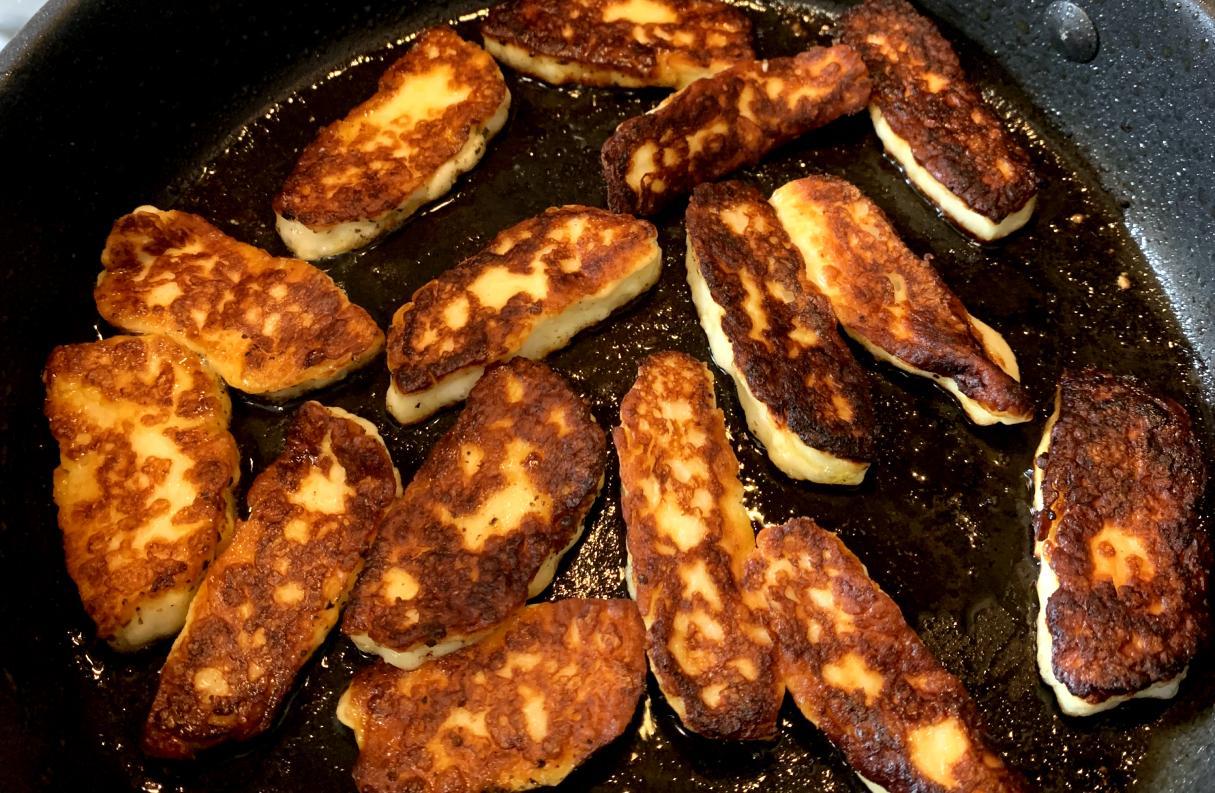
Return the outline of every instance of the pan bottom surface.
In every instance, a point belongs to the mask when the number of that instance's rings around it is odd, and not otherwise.
[[[1215,677],[1200,658],[1173,703],[1140,702],[1086,721],[1066,719],[1038,678],[1034,660],[1035,567],[1031,557],[1028,469],[1061,367],[1088,364],[1137,375],[1189,408],[1209,448],[1211,419],[1201,397],[1196,364],[1154,276],[1122,224],[1120,207],[1102,191],[1094,172],[988,56],[947,30],[972,78],[1030,146],[1044,180],[1036,215],[1026,229],[997,246],[975,246],[938,217],[884,155],[865,114],[840,121],[780,150],[740,176],[769,191],[790,179],[822,171],[852,180],[885,210],[913,252],[933,254],[935,266],[974,314],[1003,333],[1019,359],[1023,379],[1039,406],[1038,421],[1015,427],[975,428],[946,394],[855,351],[872,376],[881,450],[863,486],[837,490],[794,482],[775,469],[747,431],[732,387],[717,369],[718,395],[733,436],[756,525],[806,514],[841,535],[944,663],[967,685],[985,718],[992,743],[1040,791],[1124,791],[1132,786],[1156,732],[1211,716]],[[65,743],[96,748],[50,775],[51,787],[159,791],[346,791],[356,753],[353,737],[334,717],[337,698],[355,670],[370,662],[342,637],[332,637],[307,667],[274,730],[247,745],[213,752],[194,764],[167,766],[141,757],[137,740],[168,645],[122,657],[95,641],[79,608],[63,639],[73,645],[74,674],[66,681],[49,669],[47,685],[65,686],[81,720],[65,729]],[[383,325],[417,287],[482,247],[497,231],[551,206],[566,203],[605,204],[597,151],[618,122],[654,106],[662,92],[552,87],[506,72],[514,100],[509,121],[482,161],[452,192],[374,248],[328,260],[322,266]],[[377,76],[418,31],[407,25],[382,32],[385,46],[349,61],[318,59],[326,66],[288,95],[272,97],[262,116],[238,131],[204,168],[187,168],[151,202],[199,213],[241,240],[287,254],[275,232],[270,201],[312,134],[372,92]],[[685,734],[652,684],[629,731],[571,776],[562,790],[863,791],[863,787],[830,745],[786,702],[778,741],[770,745],[723,745]],[[603,427],[616,425],[618,404],[646,353],[673,348],[710,360],[685,283],[683,202],[656,218],[664,254],[664,273],[655,289],[548,360],[589,402]],[[586,534],[542,598],[625,596],[622,523],[613,455],[604,492],[591,513]],[[449,409],[420,426],[402,428],[383,409],[388,376],[381,359],[348,381],[313,396],[369,418],[380,427],[406,482],[457,412]],[[828,40],[829,10],[767,4],[752,12],[760,55],[779,57]],[[234,432],[242,450],[244,487],[276,455],[291,408],[260,404],[235,394]],[[477,39],[475,12],[453,20],[464,37]],[[71,593],[61,560],[45,562]],[[48,502],[46,530],[54,531],[54,509]]]

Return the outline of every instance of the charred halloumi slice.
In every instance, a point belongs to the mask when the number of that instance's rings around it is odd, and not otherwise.
[[[400,480],[383,442],[373,425],[340,409],[306,401],[297,411],[280,456],[254,480],[248,495],[250,518],[239,523],[231,543],[211,565],[161,672],[159,687],[144,729],[143,750],[154,756],[181,759],[228,740],[244,740],[267,730],[300,669],[330,632],[357,576],[383,510],[400,491]]]
[[[448,192],[459,176],[475,167],[485,152],[489,141],[506,124],[511,96],[498,67],[490,55],[444,26],[424,31],[406,54],[390,66],[381,77],[375,94],[337,121],[323,128],[304,151],[273,204],[280,236],[294,255],[311,261],[360,248],[399,227],[416,210]]]
[[[771,150],[833,120],[860,111],[869,99],[870,85],[865,66],[853,49],[842,45],[828,48],[816,47],[792,57],[738,63],[712,76],[692,83],[649,112],[624,121],[602,147],[601,158],[610,209],[640,215],[652,215],[699,184],[715,180],[739,168],[756,163]]]
[[[831,304],[806,280],[802,258],[781,226],[774,211],[757,188],[737,182],[701,185],[694,192],[686,213],[688,283],[715,362],[733,378],[750,429],[763,444],[772,462],[790,476],[827,484],[859,484],[866,473],[873,450],[874,421],[866,376],[839,335]]]
[[[480,643],[407,672],[379,662],[358,672],[336,708],[339,721],[353,729],[360,753],[354,769],[355,786],[365,793],[479,793],[483,791],[517,791],[557,784],[590,755],[619,736],[632,720],[645,684],[644,628],[633,604],[626,600],[567,600],[533,605],[517,612]]]
[[[743,11],[718,0],[512,0],[492,6],[482,27],[484,46],[497,60],[518,71],[551,83],[630,87],[655,86],[679,88],[720,71],[738,61],[753,59],[750,21]]]
[[[856,49],[867,66],[874,85],[869,108],[875,130],[889,155],[900,165],[910,182],[955,224],[979,240],[992,241],[1012,233],[1028,221],[1035,208],[1038,179],[1026,150],[1013,138],[966,77],[951,46],[931,23],[904,0],[868,0],[845,13],[840,20],[840,41]]]
[[[757,740],[773,738],[783,689],[777,673],[773,643],[761,618],[744,599],[741,580],[744,561],[755,546],[753,529],[744,506],[737,461],[727,437],[723,414],[716,406],[712,376],[703,364],[681,353],[667,352],[650,356],[642,363],[636,383],[621,402],[621,424],[613,432],[620,463],[622,512],[627,526],[628,585],[648,630],[647,650],[654,675],[666,699],[687,729],[714,739]]]
[[[1038,664],[1042,678],[1053,688],[1063,712],[1076,716],[1092,715],[1134,698],[1172,698],[1208,632],[1210,608],[1206,589],[1211,548],[1197,516],[1207,477],[1199,445],[1185,409],[1171,400],[1153,395],[1136,380],[1091,369],[1063,372],[1053,412],[1036,455],[1034,471],[1035,555],[1039,560]]]
[[[120,652],[132,650],[177,632],[185,621],[187,607],[218,547],[230,537],[234,520],[233,489],[240,473],[237,446],[228,430],[231,408],[227,393],[217,375],[195,354],[162,335],[140,337],[120,336],[101,341],[57,347],[50,355],[43,378],[46,386],[45,412],[60,449],[60,464],[54,474],[54,499],[58,507],[67,567],[99,636]]]
[[[551,209],[500,232],[488,247],[420,288],[394,315],[389,332],[388,359],[391,381],[387,396],[388,410],[402,423],[418,422],[442,407],[463,400],[488,365],[518,356],[536,360],[566,345],[579,331],[598,322],[655,284],[662,264],[656,229],[648,222],[594,208],[572,205]]]
[[[757,538],[758,550],[746,563],[746,587],[767,605],[767,617],[778,646],[782,676],[800,711],[835,744],[868,787],[875,792],[952,791],[959,793],[995,793],[1027,790],[1026,785],[987,745],[975,705],[959,680],[946,670],[905,621],[897,605],[869,577],[864,566],[837,537],[805,518],[761,530]]]
[[[359,648],[407,670],[473,642],[549,586],[561,557],[581,536],[583,522],[604,481],[605,436],[583,401],[546,365],[520,358],[491,369],[478,383],[452,429],[434,447],[402,496],[386,515],[343,622],[343,630]]]
[[[327,274],[302,260],[274,257],[259,248],[234,240],[197,215],[145,206],[115,222],[102,255],[103,270],[93,293],[99,312],[110,324],[135,333],[162,333],[203,356],[228,384],[239,390],[271,399],[286,399],[333,382],[366,364],[383,349],[384,335],[365,310],[351,303],[338,285]]]
[[[1033,405],[1021,383],[1015,355],[999,333],[970,314],[925,258],[919,258],[906,248],[880,209],[853,185],[838,178],[817,175],[790,182],[778,189],[770,199],[782,224],[803,256],[810,281],[829,299],[845,331],[878,358],[912,374],[928,378],[953,395],[971,420],[980,425],[1024,423],[1033,417]]]

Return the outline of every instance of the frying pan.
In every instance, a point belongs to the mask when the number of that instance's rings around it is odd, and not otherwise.
[[[411,34],[432,23],[456,20],[467,37],[483,0],[254,3],[63,0],[51,3],[0,57],[0,145],[5,169],[0,187],[0,314],[5,356],[0,433],[0,791],[349,791],[355,743],[332,715],[336,697],[364,659],[341,637],[332,637],[305,670],[277,725],[264,737],[178,767],[145,761],[135,745],[166,647],[120,657],[95,641],[64,568],[49,486],[57,453],[40,415],[40,370],[51,347],[114,332],[97,318],[90,295],[109,223],[146,201],[200,212],[239,238],[280,252],[269,201],[312,132],[360,100]],[[766,189],[814,170],[844,175],[877,200],[916,252],[932,252],[943,275],[974,313],[1004,332],[1020,358],[1025,381],[1044,411],[1061,367],[1086,362],[1140,375],[1187,406],[1211,450],[1215,355],[1215,135],[1215,7],[1205,0],[1084,2],[1101,43],[1092,61],[1075,62],[1075,15],[1030,2],[930,0],[924,4],[958,48],[965,67],[1031,146],[1046,182],[1032,226],[997,247],[972,246],[934,215],[885,159],[864,117],[844,120],[778,152],[743,175]],[[1082,722],[1061,716],[1033,668],[1033,581],[1025,475],[1041,425],[974,429],[942,393],[857,353],[872,374],[883,449],[863,486],[847,491],[793,483],[774,470],[748,435],[731,388],[717,389],[738,449],[749,505],[759,522],[806,514],[841,534],[950,670],[961,676],[984,713],[993,744],[1041,790],[1194,793],[1215,790],[1215,674],[1206,655],[1195,662],[1176,702],[1140,702]],[[604,203],[596,162],[598,146],[619,120],[652,106],[660,93],[551,88],[507,74],[515,100],[510,120],[482,163],[448,196],[379,246],[323,264],[383,324],[417,286],[479,248],[498,229],[559,202]],[[567,790],[861,791],[861,785],[826,741],[787,705],[775,745],[721,746],[685,734],[652,687],[629,731],[569,778]],[[658,287],[551,359],[608,427],[644,353],[672,347],[709,359],[683,280],[682,206],[657,218],[666,260]],[[587,536],[544,597],[623,595],[623,545],[612,457],[605,494],[592,512]],[[455,415],[451,410],[416,428],[397,427],[381,407],[388,376],[381,361],[318,398],[355,410],[379,423],[406,478]],[[840,4],[751,4],[761,55],[784,55],[818,41]],[[244,485],[276,454],[290,409],[238,398],[233,428],[242,449]]]

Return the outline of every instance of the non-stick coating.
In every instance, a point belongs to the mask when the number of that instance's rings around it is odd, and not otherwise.
[[[0,538],[0,625],[0,790],[349,791],[354,739],[335,720],[332,707],[353,669],[367,662],[343,638],[331,639],[307,669],[279,725],[259,741],[180,768],[144,762],[134,746],[165,647],[123,658],[95,642],[63,567],[48,487],[56,452],[40,417],[37,373],[51,346],[103,334],[89,296],[104,235],[113,218],[145,201],[199,211],[241,239],[281,252],[268,202],[311,133],[367,94],[385,64],[419,28],[480,10],[477,3],[436,4],[293,4],[286,10],[128,3],[79,9],[91,24],[61,21],[24,63],[42,65],[7,76],[0,138],[22,138],[17,178],[4,185],[4,295],[11,367],[5,383],[4,521]],[[1211,744],[1215,678],[1203,658],[1173,704],[1143,703],[1086,722],[1061,718],[1033,668],[1033,597],[1025,474],[1040,425],[977,430],[944,394],[859,354],[874,380],[882,450],[864,486],[846,491],[793,483],[774,470],[745,429],[732,389],[718,383],[757,521],[807,514],[841,533],[945,663],[964,680],[985,713],[993,743],[1043,791],[1124,790],[1161,768],[1174,770],[1169,789],[1146,781],[1141,790],[1201,791],[1215,768],[1209,755],[1178,756],[1177,747]],[[851,178],[886,210],[913,250],[927,253],[973,313],[1006,333],[1042,415],[1061,366],[1086,362],[1140,375],[1188,405],[1210,450],[1212,422],[1198,374],[1202,369],[1139,247],[1122,223],[1122,209],[1077,149],[984,52],[947,27],[971,73],[1032,145],[1046,182],[1032,227],[998,247],[974,247],[938,219],[884,158],[865,118],[845,120],[781,151],[744,175],[766,189],[813,170]],[[414,288],[480,247],[495,231],[555,203],[603,203],[597,165],[598,146],[619,120],[653,105],[660,93],[555,89],[508,74],[515,101],[510,120],[481,165],[445,199],[375,249],[327,262],[325,268],[383,323]],[[660,698],[649,697],[628,733],[570,779],[567,790],[863,790],[841,759],[790,706],[775,746],[727,746],[684,735]],[[552,358],[609,427],[641,355],[670,347],[709,359],[684,283],[682,206],[659,217],[665,269],[659,287]],[[583,541],[545,597],[622,595],[623,546],[613,457],[607,486]],[[376,420],[406,478],[455,414],[452,410],[417,428],[399,428],[382,409],[387,374],[381,362],[319,397]],[[834,5],[753,11],[761,54],[778,56],[821,41]],[[276,453],[287,413],[238,398],[234,430],[244,452],[244,484]]]

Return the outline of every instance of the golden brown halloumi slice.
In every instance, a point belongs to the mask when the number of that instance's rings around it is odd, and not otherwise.
[[[753,59],[750,21],[744,12],[718,0],[512,0],[492,6],[481,28],[485,47],[496,59],[516,70],[551,83],[630,87],[657,86],[680,88],[695,80],[712,75],[738,61]]]
[[[645,684],[644,628],[633,604],[626,600],[566,600],[534,605],[518,611],[481,643],[406,672],[381,662],[360,671],[338,703],[338,719],[354,730],[360,752],[354,771],[355,785],[365,793],[478,793],[485,790],[516,791],[557,784],[592,753],[620,735],[632,720]]]
[[[776,668],[773,644],[760,616],[744,601],[741,580],[743,563],[754,547],[754,533],[744,505],[737,461],[727,437],[723,414],[716,406],[712,376],[704,365],[682,353],[667,352],[650,356],[642,363],[636,383],[621,402],[621,424],[613,433],[620,460],[621,504],[627,528],[627,582],[647,628],[650,666],[669,704],[689,730],[714,739],[772,739],[783,690]]]
[[[185,621],[187,607],[218,547],[231,535],[234,517],[232,490],[239,476],[239,455],[228,426],[232,406],[218,376],[195,354],[162,335],[140,337],[120,336],[101,341],[57,347],[51,354],[44,375],[46,390],[45,412],[60,449],[60,464],[54,474],[54,498],[59,510],[67,568],[78,589],[86,611],[96,624],[98,636],[120,651],[132,650],[177,632]]]
[[[870,85],[865,67],[856,53],[845,45],[826,48],[816,47],[792,57],[739,63],[713,76],[692,83],[649,112],[624,121],[602,147],[601,161],[607,186],[608,205],[612,210],[640,215],[652,215],[699,184],[715,180],[743,166],[757,163],[769,151],[833,120],[861,110],[869,99]]]
[[[485,249],[420,288],[394,316],[389,332],[388,359],[391,381],[387,397],[388,410],[402,423],[418,422],[442,407],[463,400],[489,364],[520,356],[536,360],[565,345],[581,330],[600,321],[656,283],[662,264],[656,229],[647,222],[593,208],[573,205],[551,209],[500,232]]]
[[[161,672],[159,687],[144,729],[143,750],[154,756],[180,759],[225,741],[247,739],[267,729],[301,668],[329,633],[357,576],[383,510],[400,491],[400,480],[375,426],[340,409],[306,401],[297,411],[280,456],[254,480],[248,495],[250,517],[238,524],[233,540],[210,567]]]
[[[955,224],[979,240],[992,241],[1023,227],[1034,211],[1038,180],[1027,152],[1006,129],[965,75],[953,50],[934,25],[904,0],[869,0],[845,13],[840,20],[840,41],[853,47],[866,63],[874,85],[869,107],[874,127],[885,148],[904,171],[909,180]]]
[[[772,462],[791,477],[829,484],[859,484],[867,471],[874,444],[874,421],[867,378],[840,337],[831,305],[806,278],[802,258],[781,226],[774,211],[757,188],[737,182],[700,185],[694,192],[686,212],[688,283],[715,362],[733,378],[750,429],[763,444]]]
[[[802,254],[810,281],[826,295],[846,332],[878,358],[912,374],[929,378],[954,396],[970,419],[979,425],[1024,423],[1033,417],[1033,404],[1022,385],[1014,353],[1000,334],[970,314],[925,258],[916,257],[900,240],[882,211],[853,185],[839,178],[817,175],[786,183],[770,199],[785,229]]]
[[[374,357],[383,347],[384,335],[365,310],[351,303],[338,285],[322,271],[302,260],[274,257],[259,248],[234,240],[197,215],[145,206],[115,222],[101,257],[104,268],[93,292],[99,312],[110,323],[125,330],[142,333],[162,333],[203,356],[228,384],[239,390],[272,399],[286,399],[339,380]]]
[[[1210,548],[1198,512],[1206,481],[1205,465],[1187,412],[1174,401],[1153,395],[1135,380],[1087,368],[1062,374],[1055,407],[1036,455],[1034,473],[1035,555],[1039,560],[1038,664],[1041,676],[1053,688],[1063,712],[1076,716],[1091,715],[1136,697],[1172,698],[1208,633],[1210,617],[1207,589]]]
[[[483,49],[462,39],[448,27],[436,27],[422,33],[406,54],[390,66],[381,77],[375,94],[337,121],[323,128],[304,151],[273,204],[280,236],[296,257],[313,260],[357,249],[398,228],[416,209],[448,192],[459,175],[472,169],[481,159],[491,138],[505,125],[511,97],[497,64]]]
[[[799,710],[833,742],[871,790],[884,792],[945,791],[960,793],[992,793],[1027,790],[1024,781],[993,752],[984,739],[977,709],[962,684],[941,665],[904,619],[897,605],[870,579],[863,565],[834,534],[827,532],[808,519],[801,518],[763,530],[757,535],[758,552],[746,562],[747,588],[767,604],[767,616],[778,646],[781,672]]]
[[[436,444],[403,495],[388,511],[343,621],[343,629],[362,650],[380,655],[393,664],[407,669],[471,643],[549,586],[561,557],[580,538],[584,519],[603,483],[605,437],[586,405],[557,374],[541,363],[519,358],[489,370],[472,392],[454,427]]]

